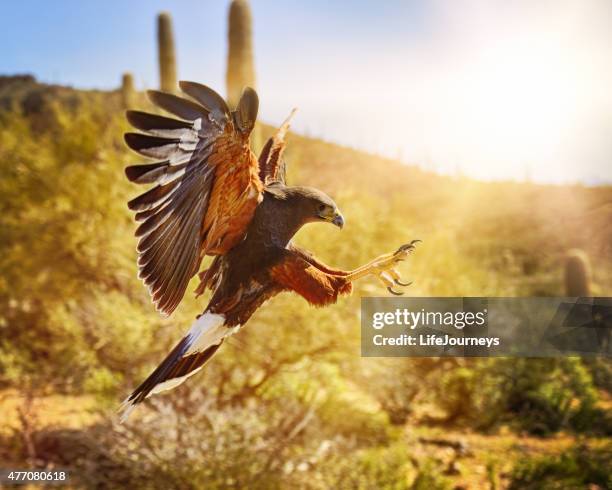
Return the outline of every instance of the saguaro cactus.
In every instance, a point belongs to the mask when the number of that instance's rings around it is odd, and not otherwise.
[[[160,74],[160,87],[162,91],[173,92],[177,91],[177,76],[174,39],[172,25],[172,20],[170,14],[166,12],[163,12],[158,15],[158,23],[157,25],[159,66]]]
[[[134,106],[134,98],[135,92],[133,76],[131,73],[124,73],[122,76],[121,94],[123,107],[126,108]]]
[[[227,99],[231,107],[236,107],[244,86],[249,86],[255,89],[255,75],[253,57],[252,30],[252,17],[250,7],[247,0],[233,0],[230,5],[229,16],[228,41],[229,42],[226,80],[227,86]]]
[[[576,297],[587,297],[591,295],[591,284],[590,286],[591,275],[590,264],[587,255],[581,250],[574,249],[569,251],[565,260],[565,288],[567,296]]]

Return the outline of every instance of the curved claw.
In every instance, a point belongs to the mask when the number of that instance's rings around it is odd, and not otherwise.
[[[397,279],[394,280],[394,281],[396,285],[402,286],[406,287],[411,285],[413,282],[404,283]]]
[[[391,286],[388,286],[387,289],[391,294],[398,296],[400,296],[404,294],[403,292],[398,292],[394,290],[393,289]]]

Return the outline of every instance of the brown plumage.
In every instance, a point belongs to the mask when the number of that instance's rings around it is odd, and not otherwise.
[[[291,113],[278,130],[266,143],[263,148],[259,157],[259,177],[261,182],[267,185],[273,182],[285,182],[286,164],[283,155],[286,145],[285,137],[290,127],[290,122],[297,110],[294,108]]]
[[[207,87],[191,82],[180,82],[181,89],[195,101],[160,92],[150,91],[149,95],[154,104],[183,119],[179,120],[129,110],[127,116],[132,125],[149,134],[127,133],[124,138],[129,147],[145,156],[162,159],[159,163],[127,167],[126,176],[136,183],[157,183],[155,187],[129,202],[129,208],[137,212],[136,218],[143,223],[137,228],[139,259],[139,274],[148,288],[157,309],[164,314],[170,314],[180,303],[190,279],[196,274],[202,258],[206,255],[224,254],[243,238],[247,227],[262,196],[263,186],[258,176],[258,161],[249,148],[248,138],[257,114],[257,96],[253,90],[246,90],[238,106],[240,117],[233,117],[223,99]]]
[[[270,269],[270,274],[274,281],[286,290],[296,292],[314,306],[325,306],[336,302],[339,295],[352,293],[352,283],[346,279],[348,271],[339,271],[331,272],[331,269],[315,261],[308,261],[302,252],[294,248],[290,248],[287,254],[281,262]]]
[[[158,92],[149,93],[153,102],[181,119],[175,119],[137,112],[127,112],[131,124],[148,134],[127,133],[127,145],[141,154],[162,160],[156,163],[128,167],[125,174],[135,183],[156,183],[154,187],[128,203],[141,223],[138,228],[139,274],[149,288],[154,303],[161,312],[169,315],[180,302],[191,277],[196,274],[204,255],[214,256],[209,268],[200,273],[199,295],[210,289],[212,294],[209,304],[184,337],[154,372],[126,399],[124,416],[151,394],[174,387],[199,370],[217,350],[227,336],[237,331],[266,300],[283,291],[293,291],[315,306],[325,306],[336,302],[339,296],[352,292],[352,281],[373,273],[395,294],[393,286],[402,283],[393,267],[414,249],[414,241],[353,271],[332,268],[317,260],[313,255],[291,243],[292,236],[304,225],[313,222],[328,222],[342,228],[344,220],[333,200],[317,189],[287,185],[284,152],[291,115],[268,141],[258,160],[249,148],[249,135],[254,126],[258,107],[257,94],[251,89],[246,88],[236,110],[231,113],[222,98],[209,88],[192,82],[180,82],[181,89],[196,101]]]

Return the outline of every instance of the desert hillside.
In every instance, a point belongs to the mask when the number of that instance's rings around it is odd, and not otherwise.
[[[75,488],[377,488],[605,488],[612,483],[604,469],[612,462],[610,400],[612,368],[608,359],[362,359],[359,354],[359,297],[386,295],[381,283],[368,279],[357,284],[353,296],[328,309],[312,309],[300,298],[282,294],[257,312],[244,330],[229,342],[200,375],[170,394],[150,400],[126,425],[118,426],[114,412],[122,398],[157,364],[206,304],[207,297],[195,300],[190,293],[171,319],[161,319],[151,307],[147,292],[136,277],[135,225],[125,203],[140,191],[125,179],[122,168],[139,160],[123,143],[125,104],[121,92],[84,91],[41,84],[30,76],[0,77],[0,411],[5,415],[0,426],[0,466],[72,468]],[[333,196],[348,221],[342,232],[322,225],[306,226],[295,239],[329,264],[352,268],[413,238],[424,240],[402,272],[413,282],[406,294],[417,296],[563,296],[570,286],[563,280],[567,252],[577,249],[588,275],[590,294],[612,297],[612,187],[553,186],[524,182],[479,182],[460,176],[444,176],[413,166],[297,134],[288,135],[289,183],[316,186]],[[151,109],[144,94],[136,93],[131,101],[136,108]],[[270,135],[274,126],[261,124],[262,134]]]

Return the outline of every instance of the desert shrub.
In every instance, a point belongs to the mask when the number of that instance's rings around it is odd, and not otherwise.
[[[611,394],[612,392],[612,361],[610,358],[602,357],[585,358],[583,361],[586,367],[589,371],[593,379],[594,384],[599,388]]]
[[[389,490],[445,490],[450,488],[448,481],[437,472],[433,464],[428,461],[420,463],[412,459],[408,449],[404,444],[395,443],[388,446],[374,446],[369,448],[346,453],[329,458],[320,469],[322,476],[322,484],[319,488],[333,488],[341,490],[360,489],[364,490],[374,488]]]
[[[542,435],[569,428],[578,431],[587,431],[603,423],[602,413],[595,409],[597,394],[590,374],[579,358],[559,359],[495,359],[467,362],[450,371],[443,377],[437,397],[439,405],[447,412],[447,423],[461,423],[484,429],[503,422],[509,423],[518,429]]]
[[[402,489],[409,488],[409,481],[410,472],[414,470],[404,446],[397,446],[379,448],[375,447],[356,452],[347,458],[333,458],[331,473],[327,478],[328,488],[349,489],[365,489],[375,487],[389,489]]]
[[[299,446],[302,440],[292,441],[288,438],[303,414],[301,409],[285,404],[283,408],[261,406],[219,411],[205,406],[183,411],[165,402],[158,404],[159,412],[126,426],[119,426],[108,420],[96,426],[79,430],[48,430],[38,435],[38,457],[48,464],[69,466],[77,482],[87,488],[115,488],[119,485],[125,487],[151,489],[184,488],[258,488],[265,489],[279,488],[283,478],[283,466],[290,454],[301,454],[306,451]]]
[[[393,358],[391,359],[369,359],[363,361],[364,365],[358,373],[358,383],[376,400],[380,407],[388,416],[391,424],[400,426],[406,423],[410,417],[414,415],[415,409],[420,403],[431,401],[431,394],[436,388],[444,372],[455,364],[454,360],[431,358],[410,359],[402,358]]]
[[[35,434],[37,465],[51,467],[69,467],[76,484],[88,488],[115,488],[119,485],[125,487],[151,489],[184,488],[243,488],[264,489],[287,488],[387,488],[392,489],[411,488],[410,484],[421,472],[410,459],[408,448],[399,441],[388,446],[363,442],[335,433],[335,428],[317,414],[317,403],[309,399],[302,402],[295,398],[253,400],[243,407],[218,407],[203,391],[186,389],[180,397],[159,397],[151,402],[153,410],[145,408],[124,426],[108,418],[95,425],[76,430],[64,429],[44,429]]]
[[[400,362],[396,362],[394,367],[391,371],[380,376],[377,383],[373,383],[372,390],[373,394],[379,402],[382,409],[388,414],[390,422],[395,425],[404,425],[413,411],[413,403],[421,388],[420,384],[415,380],[416,374],[410,367],[416,364],[408,360],[401,359]]]
[[[435,391],[437,404],[446,412],[445,424],[460,424],[470,425],[480,428],[485,428],[491,425],[499,414],[500,398],[502,394],[497,385],[499,380],[490,373],[490,362],[477,360],[461,359],[455,362],[453,366],[449,368],[441,374],[440,381]]]
[[[511,482],[509,488],[513,490],[544,490],[598,488],[612,488],[612,477],[609,470],[612,465],[612,447],[594,448],[589,448],[583,445],[579,445],[574,448],[557,456],[543,456],[524,459],[517,464],[511,474]]]
[[[502,409],[515,416],[519,427],[535,434],[545,434],[565,428],[572,428],[579,431],[587,429],[589,425],[595,422],[592,418],[595,414],[594,410],[597,394],[590,376],[579,358],[566,358],[564,359],[533,359],[505,360],[498,365],[497,371],[502,378],[500,388],[505,392]]]
[[[128,189],[121,174],[126,157],[118,138],[125,126],[120,117],[94,98],[72,110],[53,102],[47,112],[53,113],[53,122],[43,134],[32,128],[28,119],[17,113],[0,113],[0,168],[3,174],[0,190],[2,196],[0,228],[0,382],[13,383],[27,375],[34,385],[50,384],[61,390],[80,390],[88,378],[90,388],[97,390],[90,378],[90,370],[99,370],[93,378],[101,381],[101,390],[108,392],[111,383],[117,384],[126,363],[138,359],[152,341],[151,332],[162,323],[154,317],[144,315],[146,296],[134,274],[132,228],[124,202]],[[103,374],[105,370],[117,378],[113,381]]]
[[[223,413],[209,410],[206,422],[196,417],[197,425],[186,427],[187,421],[181,417],[173,417],[172,410],[164,412],[165,420],[158,418],[126,428],[107,422],[83,429],[46,429],[36,434],[37,464],[41,467],[69,468],[72,481],[77,487],[107,489],[120,487],[154,490],[172,488],[199,489],[251,488],[261,489],[301,488],[315,490],[334,489],[445,490],[450,488],[449,483],[429,460],[419,462],[411,458],[409,448],[399,441],[387,446],[353,447],[351,442],[341,438],[319,441],[286,441],[286,432],[269,430],[268,423],[280,421],[276,416],[269,418],[270,412],[235,410]]]
[[[448,490],[452,487],[448,479],[441,475],[436,469],[436,465],[431,461],[426,461],[421,466],[411,487],[411,490]]]

